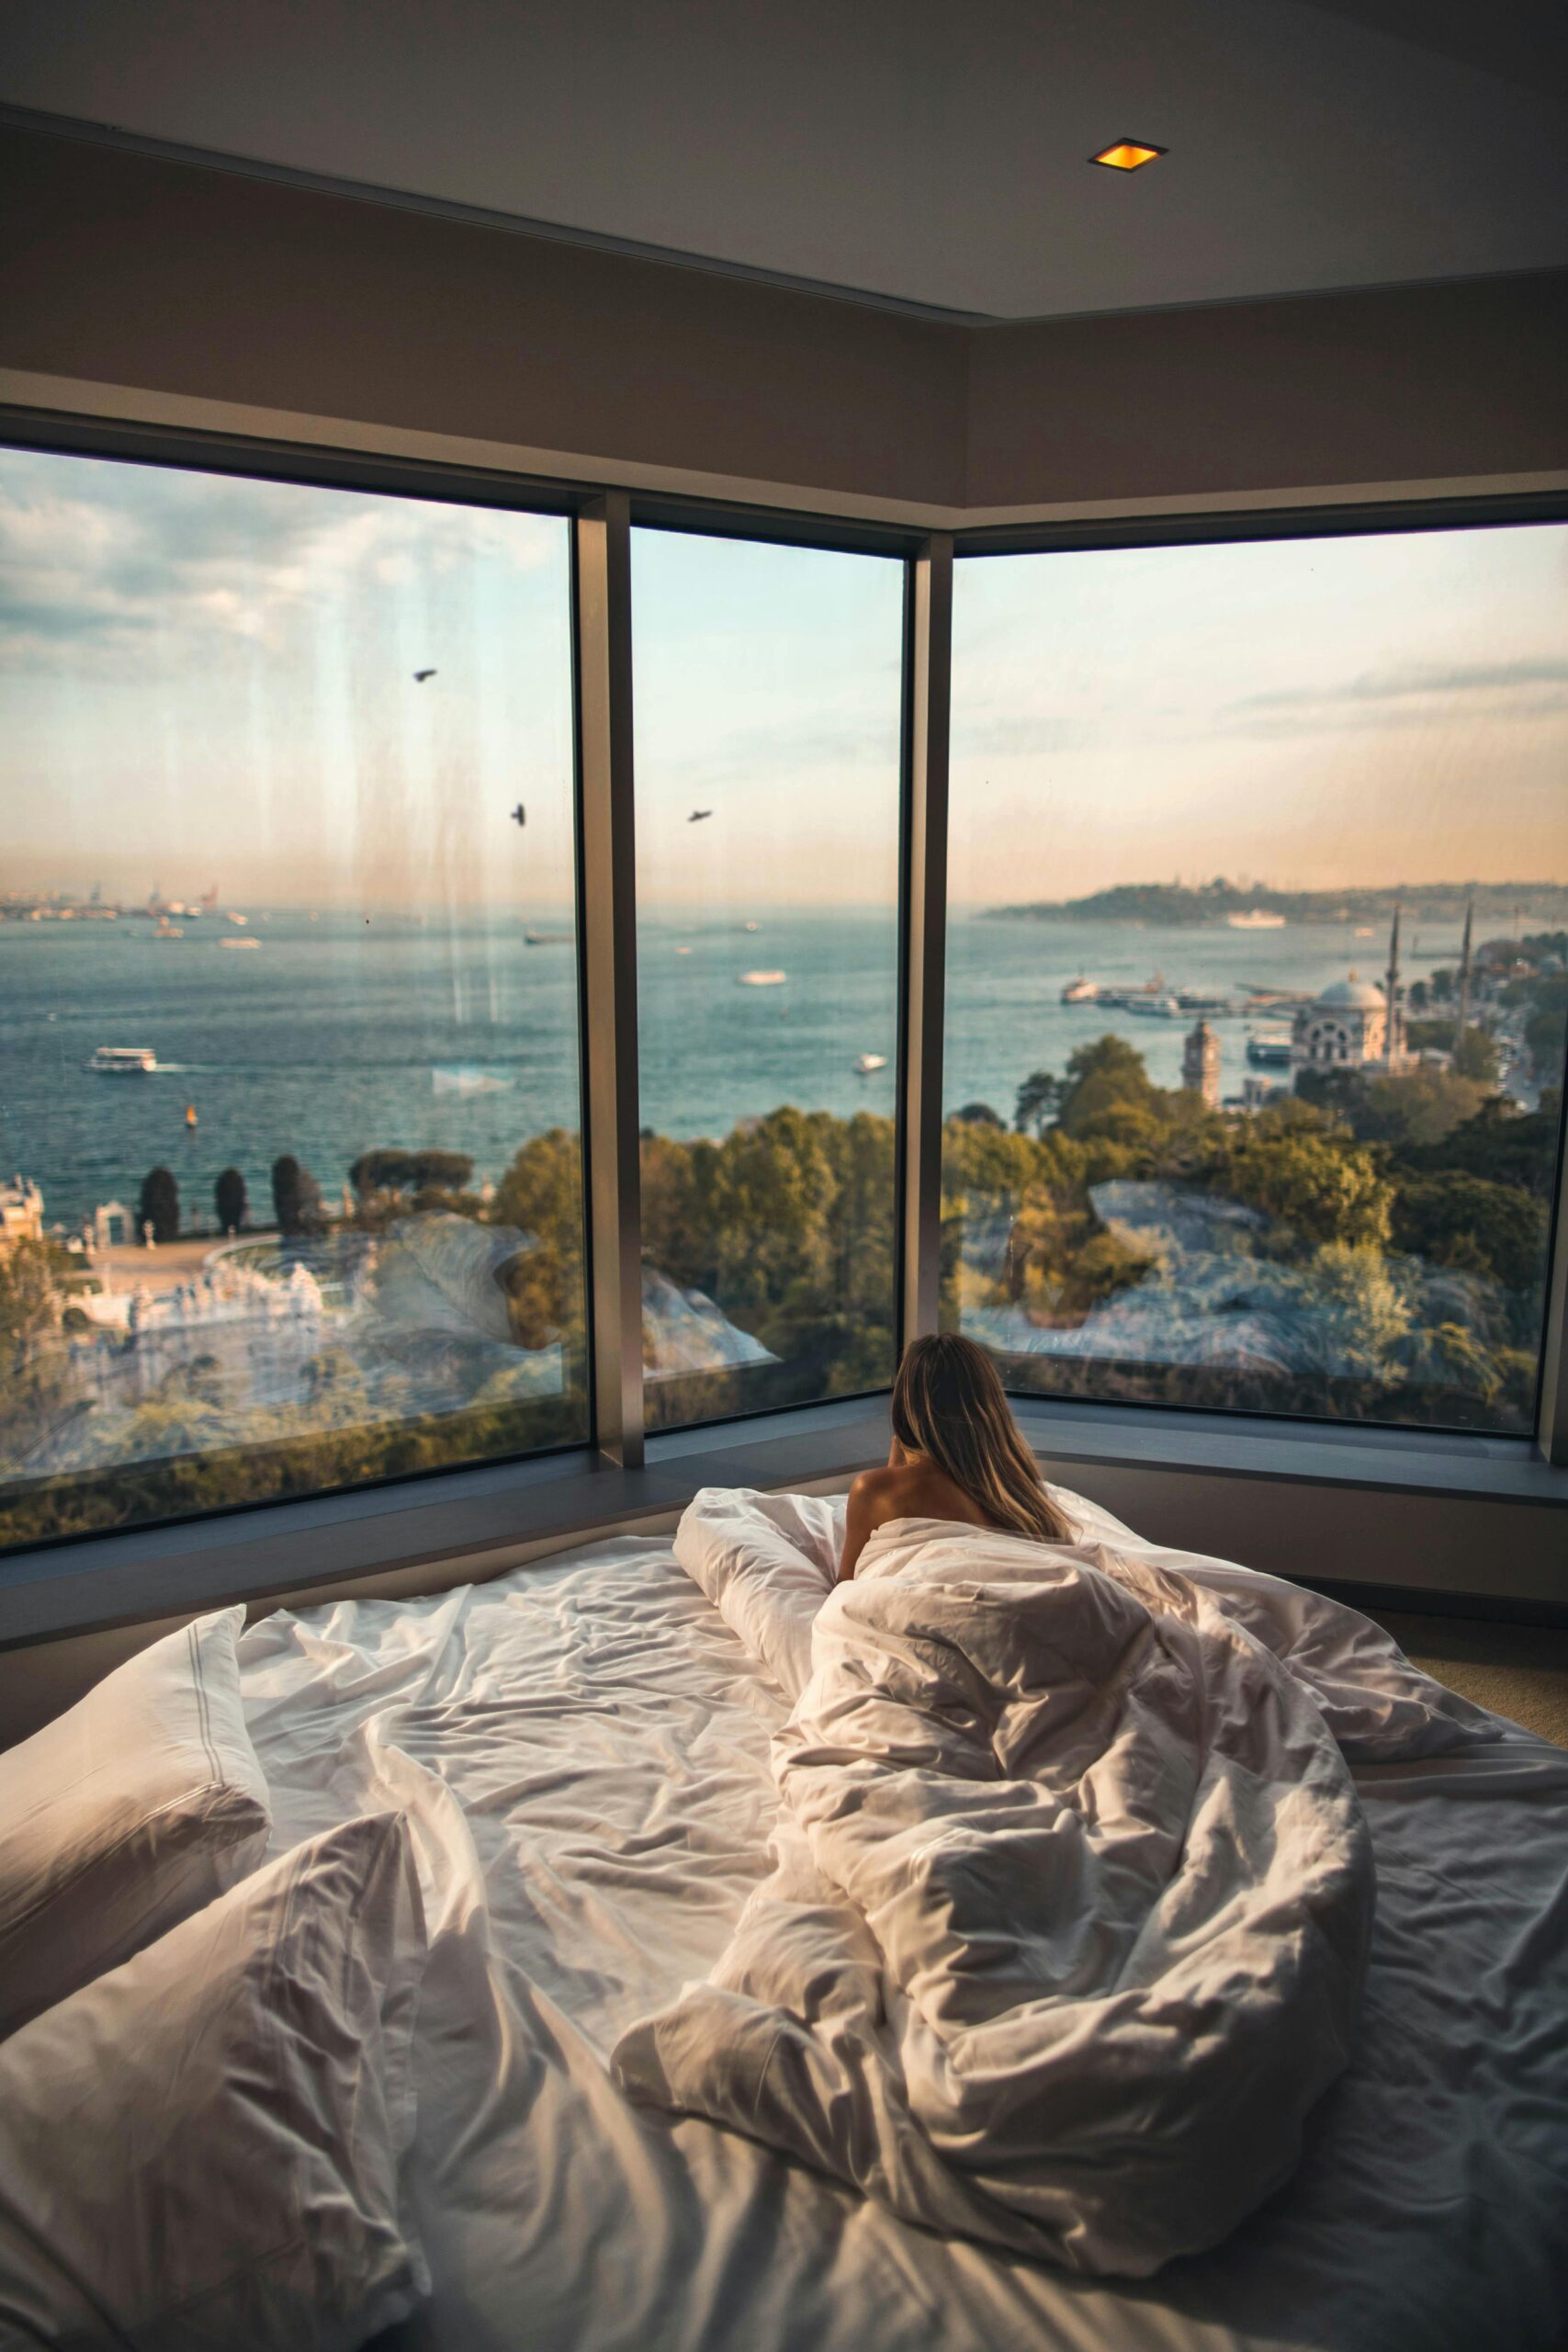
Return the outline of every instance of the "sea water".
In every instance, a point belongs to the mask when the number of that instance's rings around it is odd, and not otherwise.
[[[333,1207],[357,1155],[376,1146],[435,1147],[472,1156],[476,1184],[499,1180],[519,1145],[547,1127],[580,1125],[575,948],[568,938],[528,946],[525,932],[566,930],[560,912],[472,916],[252,910],[243,931],[219,915],[184,923],[179,938],[159,938],[152,922],[0,922],[0,1177],[17,1172],[42,1187],[47,1221],[73,1226],[110,1199],[131,1205],[148,1169],[166,1164],[178,1180],[187,1224],[210,1224],[214,1177],[231,1164],[245,1176],[254,1222],[269,1220],[271,1162],[288,1152],[309,1168]],[[897,928],[890,908],[700,915],[673,911],[644,918],[638,935],[641,1125],[676,1137],[716,1136],[785,1102],[846,1115],[863,1108],[890,1115],[896,1096]],[[1247,985],[1311,993],[1350,972],[1379,977],[1387,942],[1337,923],[1251,932],[1069,921],[999,921],[960,910],[950,921],[943,1101],[950,1109],[981,1100],[1010,1122],[1021,1080],[1038,1068],[1061,1072],[1074,1048],[1111,1031],[1134,1043],[1157,1083],[1177,1085],[1190,1017],[1163,1022],[1090,1003],[1063,1006],[1060,990],[1078,974],[1122,987],[1147,981],[1239,997]],[[1223,1091],[1240,1093],[1248,1029],[1287,1016],[1217,1019]],[[161,1067],[149,1078],[102,1077],[85,1067],[97,1046],[151,1046]],[[1440,923],[1427,939],[1406,933],[1407,979],[1458,954]],[[741,986],[750,970],[784,971],[781,985]],[[862,1055],[886,1056],[885,1068],[863,1077],[854,1067]]]

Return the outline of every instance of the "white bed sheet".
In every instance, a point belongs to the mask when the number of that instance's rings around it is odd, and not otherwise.
[[[412,1819],[434,1940],[417,2041],[416,2209],[434,2281],[432,2301],[387,2346],[518,2352],[1552,2352],[1568,2298],[1568,1758],[1523,1734],[1472,1760],[1361,1771],[1381,1886],[1371,1974],[1356,2062],[1314,2115],[1297,2177],[1224,2247],[1132,2290],[1079,2283],[1051,2268],[936,2238],[738,2136],[630,2107],[604,2065],[621,2030],[712,1967],[767,1859],[774,1800],[766,1747],[786,1703],[659,1541],[624,1539],[422,1602],[354,1602],[263,1621],[240,1645],[248,1724],[274,1795],[276,1848],[356,1813],[395,1803]]]

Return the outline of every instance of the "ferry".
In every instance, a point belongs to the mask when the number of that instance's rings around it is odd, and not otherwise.
[[[886,1067],[886,1057],[870,1053],[863,1053],[857,1057],[853,1066],[856,1073],[862,1076],[869,1076]]]
[[[1278,913],[1255,908],[1245,912],[1233,912],[1226,917],[1227,927],[1247,931],[1280,929],[1286,927],[1286,918]]]
[[[116,1046],[98,1046],[85,1068],[90,1072],[111,1075],[152,1075],[158,1069],[155,1054],[152,1048]]]
[[[227,937],[220,938],[218,944],[222,949],[233,951],[259,950],[263,943],[253,935],[242,938]]]
[[[1258,1030],[1248,1036],[1246,1050],[1247,1063],[1256,1068],[1289,1068],[1292,1060],[1292,1035],[1288,1029]]]
[[[1173,994],[1147,994],[1139,992],[1129,996],[1124,1009],[1136,1016],[1174,1020],[1183,1018],[1183,1008]]]
[[[751,987],[771,987],[783,985],[788,977],[784,970],[754,970],[738,976],[737,985]]]
[[[1096,1001],[1100,994],[1099,984],[1081,975],[1063,986],[1060,994],[1060,1002],[1065,1005]]]

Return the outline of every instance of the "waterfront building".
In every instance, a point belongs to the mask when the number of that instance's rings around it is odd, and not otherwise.
[[[1217,1109],[1220,1103],[1220,1071],[1221,1051],[1218,1035],[1207,1021],[1201,1018],[1185,1039],[1182,1064],[1182,1083],[1184,1090],[1199,1094],[1209,1108]]]
[[[0,1261],[7,1256],[22,1242],[41,1240],[43,1201],[41,1191],[17,1173],[8,1184],[0,1185]]]
[[[96,1206],[91,1220],[91,1246],[95,1251],[130,1245],[136,1238],[134,1223],[130,1210],[118,1199]]]
[[[1391,929],[1388,968],[1383,985],[1362,979],[1353,969],[1346,980],[1331,984],[1314,1000],[1297,1008],[1292,1025],[1291,1058],[1293,1070],[1362,1069],[1376,1066],[1391,1071],[1406,1068],[1411,1058],[1406,1048],[1405,996],[1400,975],[1400,912],[1396,907]]]

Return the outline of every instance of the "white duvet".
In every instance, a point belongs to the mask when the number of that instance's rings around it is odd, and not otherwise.
[[[1077,1542],[1049,1545],[944,1521],[902,1520],[876,1532],[851,1585],[831,1586],[840,1514],[823,1502],[707,1490],[685,1514],[675,1555],[795,1706],[773,1747],[780,1808],[770,1876],[749,1899],[718,1966],[617,2041],[612,2069],[633,2098],[730,2127],[857,2187],[908,2221],[1100,2274],[1143,2275],[1221,2240],[1295,2168],[1304,2117],[1349,2062],[1375,1903],[1371,1848],[1348,1765],[1393,1767],[1497,1741],[1497,1723],[1425,1678],[1363,1617],[1275,1579],[1160,1552],[1073,1497]]]

